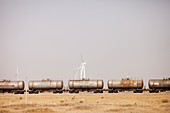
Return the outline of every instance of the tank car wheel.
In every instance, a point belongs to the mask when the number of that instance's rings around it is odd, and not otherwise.
[[[57,91],[52,92],[55,93],[57,93]]]
[[[28,91],[29,94],[33,94],[33,92],[32,91]]]
[[[140,89],[139,88],[138,93],[143,93],[143,91],[144,90]]]
[[[63,93],[63,91],[61,90],[57,92],[59,92],[59,94]]]
[[[13,93],[15,94],[19,94],[19,92],[17,91],[15,92]]]
[[[110,90],[109,88],[108,93],[113,93],[113,90]]]
[[[113,90],[113,93],[118,93],[118,90]]]
[[[159,90],[156,90],[155,93],[159,93]]]
[[[94,93],[98,93],[98,91],[96,90],[94,90]]]
[[[39,93],[44,93],[46,91],[40,90]]]
[[[134,90],[133,93],[138,93],[138,90]]]
[[[76,93],[79,93],[79,91],[77,90],[73,91]]]
[[[69,93],[75,93],[73,91],[69,91]]]
[[[143,93],[143,89],[142,91],[141,89],[139,93]]]
[[[149,93],[159,93],[159,90],[149,90]]]
[[[161,91],[160,89],[160,92],[164,92],[163,88]]]
[[[153,93],[153,90],[149,90],[149,93]]]
[[[143,90],[138,89],[136,90],[132,91],[135,93],[143,93]]]
[[[40,92],[38,91],[34,91],[35,94],[38,94]]]
[[[137,90],[134,90],[133,93],[137,93]]]
[[[103,93],[103,90],[101,90],[100,93]]]
[[[20,94],[24,94],[24,91],[21,91]]]
[[[70,88],[69,93],[74,93],[74,91],[75,90],[71,89]]]

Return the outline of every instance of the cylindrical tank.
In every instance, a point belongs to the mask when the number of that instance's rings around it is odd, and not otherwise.
[[[108,88],[111,89],[142,89],[143,87],[143,80],[139,80],[129,79],[123,79],[121,80],[108,80]]]
[[[28,86],[30,90],[37,89],[62,89],[63,87],[63,81],[61,80],[36,80],[34,81],[29,81]]]
[[[71,89],[103,89],[104,84],[103,81],[104,80],[92,80],[86,79],[88,80],[84,79],[86,80],[69,80],[68,85],[70,90]]]
[[[4,81],[0,81],[0,90],[23,90],[25,86],[24,81],[16,81],[2,80]]]
[[[150,79],[148,83],[150,89],[170,89],[170,78],[166,79]]]

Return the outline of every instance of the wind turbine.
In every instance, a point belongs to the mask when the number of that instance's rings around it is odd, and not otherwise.
[[[76,68],[76,69],[80,70],[80,79],[82,80],[86,78],[85,73],[86,75],[85,71],[85,68],[86,62],[85,62],[83,57],[81,55],[81,62],[80,67]],[[75,74],[75,77],[77,77],[77,71]]]

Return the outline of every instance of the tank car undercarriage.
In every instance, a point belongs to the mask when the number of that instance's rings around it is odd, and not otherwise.
[[[23,90],[0,90],[0,93],[9,93],[20,94],[24,94],[25,91]]]
[[[47,92],[59,93],[63,93],[63,90],[61,89],[33,89],[28,91],[30,95],[31,94],[37,94]]]
[[[103,93],[103,89],[69,89],[69,93],[75,93],[84,92],[88,92],[99,93]]]
[[[115,93],[129,91],[133,91],[133,93],[142,93],[144,91],[141,89],[108,89],[108,93]]]

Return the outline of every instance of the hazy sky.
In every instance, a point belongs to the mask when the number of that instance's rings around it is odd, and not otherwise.
[[[170,0],[89,0],[59,0],[0,0],[0,79],[7,79],[16,80],[15,76],[17,64],[19,68],[19,78],[25,80],[26,76],[27,76],[29,80],[50,78],[55,79],[63,79],[67,86],[67,80],[74,78],[74,68],[79,67],[81,60],[79,55],[83,55],[87,63],[86,68],[86,77],[93,79],[104,79],[105,83],[109,79],[120,79],[127,76],[137,77],[141,77],[147,80],[150,78],[157,78],[170,77]]]

